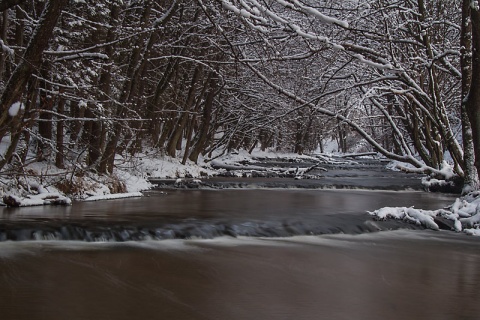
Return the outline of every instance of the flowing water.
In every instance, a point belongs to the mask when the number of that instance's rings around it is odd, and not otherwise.
[[[418,226],[392,221],[375,221],[366,212],[385,206],[414,205],[418,208],[437,209],[452,203],[454,196],[430,193],[346,190],[237,190],[170,190],[166,192],[152,191],[142,198],[76,203],[70,207],[3,208],[0,212],[0,313],[0,319],[117,319],[438,319],[478,319],[480,308],[477,300],[480,289],[480,239],[447,231],[427,231]]]

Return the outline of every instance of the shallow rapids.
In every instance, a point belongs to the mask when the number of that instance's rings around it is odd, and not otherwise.
[[[257,190],[170,190],[166,193],[155,191],[149,192],[145,198],[77,203],[70,207],[54,207],[50,206],[23,208],[3,208],[0,215],[0,241],[14,240],[18,241],[33,240],[72,240],[94,242],[108,241],[113,242],[196,238],[209,239],[223,236],[280,237],[344,233],[355,234],[403,228],[416,229],[423,227],[398,221],[375,221],[367,212],[386,206],[401,206],[407,203],[423,209],[439,209],[453,202],[454,196],[421,192],[398,192],[347,190]]]

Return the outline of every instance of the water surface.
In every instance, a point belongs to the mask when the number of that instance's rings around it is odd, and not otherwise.
[[[458,319],[478,319],[480,308],[477,300],[480,281],[480,243],[474,238],[445,232],[417,231],[392,231],[363,235],[308,236],[276,239],[232,238],[217,238],[213,240],[172,240],[118,243],[38,242],[0,242],[0,289],[0,311],[3,319],[201,319]]]
[[[452,203],[454,196],[430,193],[346,190],[295,190],[170,190],[166,193],[150,192],[144,198],[82,203],[67,207],[2,208],[0,212],[0,234],[4,237],[0,244],[0,312],[2,320],[69,319],[129,319],[369,319],[478,319],[480,306],[477,302],[480,283],[480,239],[449,231],[409,230],[421,227],[400,222],[375,221],[366,212],[385,206],[414,205],[418,208],[437,209]],[[7,241],[11,235],[22,241]],[[375,231],[401,228],[396,231]]]

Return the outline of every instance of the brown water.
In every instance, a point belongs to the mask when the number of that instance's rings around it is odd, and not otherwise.
[[[306,235],[282,238],[248,237],[218,237],[211,239],[177,239],[117,242],[51,241],[0,241],[0,319],[79,319],[383,319],[478,319],[480,308],[477,300],[480,286],[480,239],[447,231],[399,230],[351,235]],[[260,190],[203,191],[176,191],[144,198],[77,204],[69,208],[31,208],[16,210],[3,210],[1,220],[5,228],[12,228],[15,224],[42,225],[54,222],[61,225],[83,221],[88,228],[97,225],[132,225],[181,226],[196,221],[207,221],[206,225],[224,223],[276,225],[280,221],[306,221],[313,224],[347,227],[364,224],[368,216],[363,212],[387,205],[415,204],[419,208],[439,208],[453,201],[450,196],[413,192]]]
[[[267,239],[172,240],[116,244],[43,242],[1,243],[0,311],[3,319],[478,319],[480,308],[478,297],[480,282],[480,244],[477,239],[459,235],[435,233],[427,231],[394,231],[366,235],[307,237],[275,240]]]
[[[417,226],[392,221],[372,223],[373,219],[366,213],[385,206],[398,206],[413,205],[418,208],[429,209],[439,209],[454,202],[454,196],[421,192],[401,192],[346,190],[301,190],[295,189],[261,190],[233,190],[171,190],[167,193],[151,192],[144,198],[94,202],[79,202],[70,207],[52,207],[46,206],[22,208],[0,208],[0,240],[22,240],[45,239],[98,241],[117,241],[197,237],[210,238],[223,235],[238,236],[283,236],[334,233],[360,233],[402,227],[413,228]]]

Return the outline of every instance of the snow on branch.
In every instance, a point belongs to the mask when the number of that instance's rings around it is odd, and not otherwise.
[[[331,17],[323,14],[319,11],[311,7],[305,6],[302,4],[297,0],[293,0],[294,2],[303,12],[314,16],[324,23],[329,24],[333,24],[338,25],[344,28],[348,28],[349,26],[348,22]],[[278,0],[276,1],[282,4],[287,3],[283,0]]]
[[[315,109],[315,111],[326,116],[331,117],[343,122],[349,126],[361,136],[376,150],[383,155],[390,159],[408,163],[412,165],[421,172],[426,173],[430,173],[443,176],[444,172],[435,168],[426,165],[410,154],[404,155],[400,155],[393,153],[382,146],[366,131],[353,119],[348,118],[348,117],[317,105],[309,101],[307,101],[296,94],[275,83],[256,68],[251,63],[245,63],[249,68],[253,72],[263,81],[269,86],[292,100],[301,104],[304,106],[309,106]]]
[[[154,24],[153,24],[155,28],[165,24],[172,16],[176,9],[178,5],[178,1],[176,0],[174,0],[170,7],[162,16],[155,20]]]
[[[3,40],[1,38],[0,40],[0,44],[2,51],[6,53],[11,56],[14,56],[14,50],[5,44]]]
[[[317,40],[325,43],[329,45],[334,49],[340,50],[344,50],[343,46],[339,44],[331,42],[329,38],[312,32],[303,30],[300,26],[292,22],[291,19],[285,18],[276,13],[269,8],[261,4],[255,0],[249,0],[253,7],[250,7],[245,1],[241,0],[240,3],[245,8],[239,8],[234,4],[228,0],[221,0],[222,6],[226,9],[234,13],[246,22],[251,27],[263,33],[269,32],[264,26],[254,24],[252,21],[256,21],[264,25],[268,25],[268,19],[294,32],[299,36],[305,39],[312,40]],[[314,17],[319,19],[322,23],[333,24],[348,28],[348,23],[344,21],[331,17],[325,15],[313,8],[305,6],[297,1],[294,2],[298,5],[298,8],[292,4],[281,0],[276,1],[285,7]],[[261,16],[263,13],[264,17]]]
[[[477,10],[478,11],[480,10],[480,6],[478,2],[478,0],[471,0],[471,4],[470,5],[473,10]]]
[[[64,56],[56,59],[55,61],[63,61],[79,59],[96,59],[107,60],[109,59],[108,55],[101,53],[90,53],[87,52],[83,53],[77,53],[70,55]]]
[[[368,66],[378,69],[383,70],[387,69],[388,70],[394,69],[393,68],[393,66],[389,63],[386,64],[378,63],[365,59],[361,54],[355,54],[352,56]]]
[[[14,102],[10,107],[8,111],[8,113],[10,117],[14,117],[18,115],[19,112],[24,110],[25,108],[24,104],[20,102]]]

